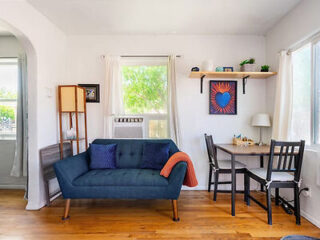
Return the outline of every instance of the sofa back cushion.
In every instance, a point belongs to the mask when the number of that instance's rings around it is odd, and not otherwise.
[[[97,139],[92,142],[94,144],[117,144],[116,157],[116,162],[117,168],[140,168],[142,160],[143,152],[143,147],[144,143],[169,143],[170,147],[169,148],[169,157],[175,153],[179,151],[179,150],[173,141],[169,139]]]

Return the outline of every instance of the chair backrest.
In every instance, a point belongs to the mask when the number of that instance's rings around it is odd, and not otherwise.
[[[43,174],[43,175],[46,180],[51,179],[55,177],[55,172],[53,167],[54,163],[60,161],[60,144],[54,144],[41,149],[40,150],[40,161]],[[73,155],[71,145],[69,142],[65,142],[64,144],[63,142],[63,153],[64,159]]]
[[[217,149],[215,145],[214,144],[213,140],[212,135],[210,135],[204,134],[207,148],[209,163],[214,165],[214,167],[218,169],[219,167],[217,157]]]
[[[144,144],[147,143],[166,143],[170,145],[169,152],[169,158],[175,153],[179,151],[179,150],[175,143],[170,139],[97,139],[92,142],[94,144],[117,144],[116,157],[117,168],[140,168],[141,162],[142,160]]]
[[[298,182],[300,179],[301,170],[303,158],[304,149],[305,145],[305,141],[302,140],[298,142],[288,142],[271,140],[270,149],[269,161],[268,166],[267,177],[267,181],[270,181],[271,179],[272,172],[289,172],[294,173],[294,180]],[[276,158],[277,162],[273,162]]]

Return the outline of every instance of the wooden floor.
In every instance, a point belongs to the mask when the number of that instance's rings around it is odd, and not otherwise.
[[[51,207],[46,207],[38,211],[24,211],[26,203],[23,199],[23,192],[18,190],[0,190],[0,239],[43,239],[47,240],[74,239],[151,239],[231,239],[276,239],[289,234],[301,234],[314,236],[320,238],[320,229],[303,219],[301,227],[296,225],[294,217],[284,213],[281,207],[273,207],[273,226],[268,226],[266,212],[253,203],[249,208],[244,204],[242,195],[237,195],[237,217],[230,216],[230,194],[218,194],[218,202],[212,202],[212,194],[205,191],[182,191],[181,196],[178,202],[179,206],[180,222],[171,221],[172,215],[171,202],[167,200],[71,200],[71,218],[67,221],[62,221],[61,216],[63,212],[64,200],[60,198],[55,201]],[[263,193],[256,193],[256,197],[264,200]]]

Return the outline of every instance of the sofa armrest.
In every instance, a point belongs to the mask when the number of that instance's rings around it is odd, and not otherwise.
[[[185,176],[187,168],[187,163],[182,161],[182,162],[177,163],[173,168],[170,174],[168,179],[169,183],[170,186],[171,184],[171,187],[177,187],[181,189],[181,187],[183,183]]]
[[[88,156],[87,152],[83,152],[83,153],[70,157],[64,159],[54,164],[54,168],[61,188],[63,188],[64,183],[65,184],[69,184],[71,185],[74,179],[85,173],[89,171],[88,162]]]

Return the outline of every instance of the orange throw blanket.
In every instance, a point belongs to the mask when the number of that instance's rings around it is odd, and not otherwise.
[[[190,158],[186,153],[182,152],[177,152],[171,156],[168,161],[163,168],[160,173],[160,175],[165,177],[167,178],[170,174],[174,166],[178,163],[182,161],[186,162],[187,164],[187,170],[183,184],[189,187],[194,187],[198,185],[198,182],[196,177],[195,172],[193,165],[193,164]]]

